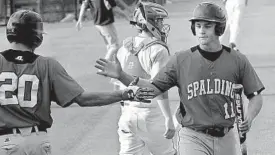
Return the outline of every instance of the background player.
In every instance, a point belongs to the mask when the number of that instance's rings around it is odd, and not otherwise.
[[[138,85],[146,85],[152,87],[156,96],[174,86],[178,86],[181,103],[186,112],[185,116],[181,118],[180,124],[185,127],[180,130],[179,137],[179,154],[198,155],[235,155],[239,152],[235,145],[238,142],[232,129],[235,121],[235,115],[232,102],[234,97],[232,92],[234,84],[242,84],[244,89],[244,94],[248,97],[249,101],[248,109],[243,122],[240,126],[240,130],[245,133],[249,131],[252,122],[258,114],[262,106],[262,98],[261,93],[264,87],[258,76],[245,55],[241,53],[220,44],[219,37],[224,32],[226,21],[226,17],[224,12],[220,7],[213,3],[204,2],[199,4],[194,10],[191,20],[191,29],[193,33],[199,41],[199,45],[195,46],[188,50],[179,52],[175,54],[150,82],[142,79],[139,80]],[[120,65],[100,58],[97,62],[96,68],[103,70],[97,74],[118,78],[127,86],[134,78],[122,71]]]
[[[138,102],[130,103],[126,100],[122,105],[122,113],[118,124],[119,128],[118,130],[120,145],[120,155],[143,155],[146,146],[153,155],[174,155],[176,152],[172,139],[175,133],[175,127],[173,122],[173,118],[171,114],[168,98],[168,91],[158,96],[157,100],[153,100],[150,104]],[[145,79],[152,79],[163,66],[167,63],[169,56],[168,48],[165,42],[170,28],[170,26],[163,23],[164,19],[168,17],[168,12],[159,4],[148,2],[142,2],[138,3],[133,15],[133,21],[130,22],[139,30],[137,36],[129,37],[123,41],[123,46],[118,50],[117,57],[122,66],[123,70],[130,75],[141,77]],[[120,89],[124,89],[126,86],[119,82],[117,83],[120,87]]]
[[[240,31],[241,25],[241,21],[242,21],[245,10],[246,5],[247,7],[248,0],[223,0],[227,14],[227,23],[224,35],[221,38],[222,43],[226,43],[227,44],[229,43],[230,48],[236,48],[236,46],[238,43],[238,39]]]
[[[83,0],[80,10],[79,16],[78,20],[76,24],[77,30],[80,30],[82,27],[82,22],[85,11],[87,7],[90,7],[92,14],[94,22],[94,24],[96,28],[100,33],[103,38],[107,48],[107,52],[105,56],[105,59],[112,60],[116,53],[119,47],[119,41],[116,28],[115,29],[114,23],[115,19],[114,18],[113,10],[120,13],[125,19],[129,20],[129,15],[131,11],[125,3],[121,0]],[[119,8],[117,6],[116,1],[120,3],[128,12],[123,11]]]
[[[7,33],[7,38],[11,44],[11,49],[4,51],[0,53],[0,106],[0,154],[19,155],[25,154],[34,155],[49,155],[51,151],[46,128],[50,128],[53,122],[50,109],[51,101],[55,101],[59,105],[63,107],[69,106],[74,102],[81,106],[101,106],[106,105],[123,100],[133,99],[139,101],[144,101],[145,98],[150,96],[150,92],[145,89],[139,89],[135,95],[131,89],[107,93],[95,93],[84,91],[82,87],[74,80],[56,60],[38,55],[34,54],[34,50],[42,43],[43,37],[43,23],[40,15],[31,11],[22,10],[12,14],[8,22],[6,31]]]

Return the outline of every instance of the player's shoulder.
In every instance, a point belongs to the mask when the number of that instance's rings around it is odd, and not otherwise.
[[[41,62],[39,63],[45,63],[54,64],[58,61],[52,57],[45,56],[41,55],[39,55],[39,59],[36,59]]]
[[[236,59],[242,60],[247,59],[246,56],[242,53],[241,53],[239,49],[230,48],[230,47],[223,45],[223,48],[225,52],[226,53],[232,57]]]
[[[165,44],[159,43],[155,43],[148,46],[149,49],[150,47],[151,52],[162,53],[168,53],[169,55],[169,49],[167,45]]]
[[[133,37],[129,36],[130,37],[126,37],[122,42],[123,47],[124,45],[128,46],[127,45],[132,43],[133,41]]]
[[[190,55],[191,57],[193,53],[194,54],[198,49],[198,45],[192,47],[191,48],[185,49],[180,50],[175,53],[174,56],[183,60],[190,57]]]
[[[153,37],[152,38],[148,38],[148,39],[144,41],[144,45],[143,50],[145,50],[150,49],[148,50],[152,52],[150,53],[154,52],[152,53],[164,53],[166,56],[166,54],[170,55],[169,47],[168,47],[167,43],[163,42],[163,41]]]
[[[60,68],[61,64],[54,58],[40,55],[37,59],[38,60],[36,60],[39,67],[42,68],[52,70]]]

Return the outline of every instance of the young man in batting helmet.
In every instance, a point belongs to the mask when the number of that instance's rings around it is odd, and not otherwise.
[[[53,122],[50,108],[52,100],[62,107],[70,106],[74,102],[82,106],[101,106],[106,105],[123,100],[130,100],[143,101],[151,94],[145,89],[129,89],[108,93],[95,93],[85,91],[72,77],[68,75],[64,68],[55,60],[51,58],[41,56],[34,53],[35,49],[40,46],[43,40],[44,29],[41,16],[34,12],[25,10],[21,10],[12,14],[8,22],[6,30],[7,38],[11,45],[10,49],[4,51],[0,53],[0,83],[0,113],[1,117],[0,122],[0,155],[8,154],[17,155],[27,154],[38,155],[47,155],[51,154],[51,150],[49,140],[47,133],[47,129],[51,127]]]
[[[120,155],[143,155],[145,148],[148,148],[152,155],[175,155],[176,151],[172,139],[175,133],[175,128],[172,117],[168,99],[168,92],[164,92],[149,104],[138,102],[127,102],[122,103],[122,113],[118,124],[119,128],[118,130],[120,145]],[[129,37],[124,40],[122,47],[118,50],[117,57],[118,60],[121,64],[124,71],[133,76],[137,76],[146,79],[152,79],[163,66],[167,63],[169,56],[169,50],[166,44],[167,37],[170,27],[168,24],[164,24],[164,20],[168,17],[168,12],[161,5],[150,2],[139,2],[133,14],[133,19],[130,23],[138,29],[138,34],[133,37]],[[115,84],[123,90],[126,86],[118,81]]]
[[[180,101],[185,111],[185,116],[181,117],[180,124],[184,127],[180,130],[179,137],[179,154],[185,155],[235,155],[239,152],[235,144],[239,142],[232,129],[235,121],[235,112],[233,103],[234,99],[233,84],[239,84],[243,85],[244,93],[250,101],[244,121],[240,126],[240,131],[244,133],[248,132],[251,126],[252,122],[259,112],[262,106],[262,97],[260,93],[265,89],[262,83],[246,56],[235,50],[220,44],[219,37],[223,34],[226,22],[225,12],[219,6],[213,3],[204,2],[199,4],[194,10],[191,20],[191,29],[193,33],[198,40],[199,44],[187,50],[178,52],[170,58],[166,66],[162,68],[152,80],[148,81],[139,78],[138,85],[143,86],[147,85],[154,89],[155,96],[167,91],[174,86],[177,86],[179,90]],[[109,76],[117,78],[127,86],[133,79],[135,78],[125,73],[119,65],[106,60],[104,63],[98,64],[97,68],[104,70],[103,72],[98,72],[98,74]],[[97,61],[100,63],[102,59]]]

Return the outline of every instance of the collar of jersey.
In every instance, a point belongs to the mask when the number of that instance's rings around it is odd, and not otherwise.
[[[28,51],[26,51],[14,50],[10,49],[2,52],[1,53],[7,61],[8,61],[18,64],[33,63],[36,59],[39,56],[33,53]]]

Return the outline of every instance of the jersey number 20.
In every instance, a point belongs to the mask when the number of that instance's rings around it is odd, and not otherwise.
[[[19,104],[22,107],[34,107],[37,103],[37,95],[39,83],[39,80],[36,75],[23,74],[22,76],[18,77],[15,73],[11,72],[2,72],[0,75],[0,104],[3,105]],[[8,95],[7,91],[8,92],[14,92],[17,88],[18,90],[17,95]],[[10,93],[8,94],[12,94],[14,93]]]

